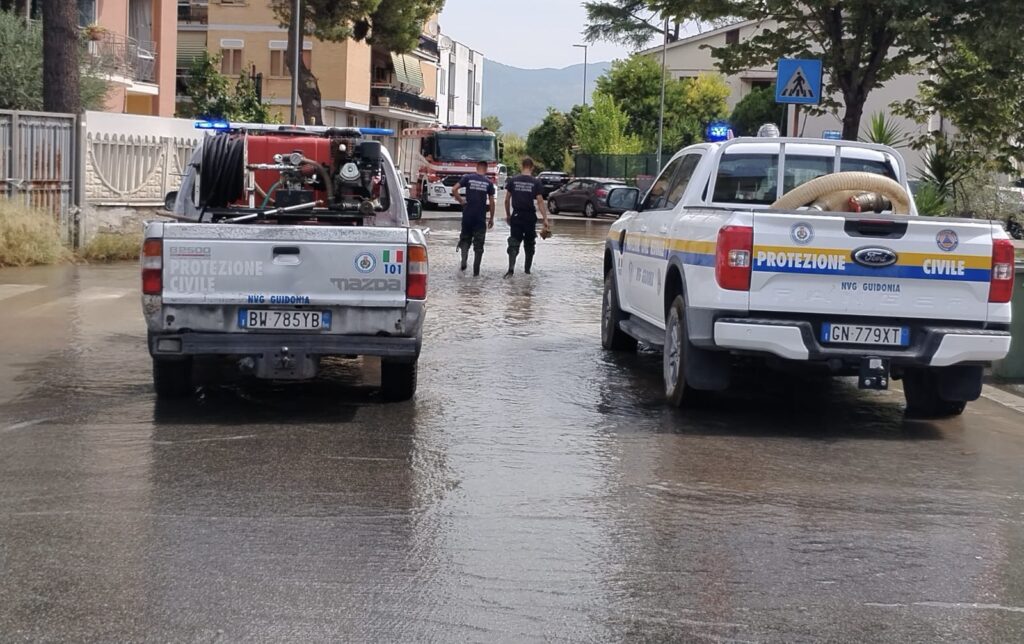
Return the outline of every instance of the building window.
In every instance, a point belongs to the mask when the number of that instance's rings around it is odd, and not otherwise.
[[[235,49],[221,48],[221,73],[227,75],[237,75],[241,74],[242,68],[242,49]]]
[[[285,78],[290,77],[290,74],[287,56],[287,40],[271,40],[268,44],[270,51],[270,77]],[[302,60],[307,68],[311,67],[312,41],[304,41],[303,45]]]
[[[439,77],[440,86],[439,91],[440,94],[446,94],[447,92],[446,88],[447,74],[441,73]]]
[[[739,39],[740,31],[738,28],[727,31],[725,35],[726,45],[739,45]]]
[[[79,17],[79,25],[83,27],[95,23],[96,19],[96,0],[77,0],[77,5]]]
[[[359,127],[359,116],[352,114],[347,115],[347,126],[352,127]]]

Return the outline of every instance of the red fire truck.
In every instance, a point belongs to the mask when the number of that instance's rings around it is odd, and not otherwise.
[[[496,182],[498,173],[499,143],[495,133],[480,127],[445,126],[404,129],[398,156],[399,168],[409,181],[411,198],[418,198],[424,207],[437,206],[452,206],[457,204],[451,193],[451,189],[463,175],[475,171],[476,162],[484,161],[488,163],[488,177]]]

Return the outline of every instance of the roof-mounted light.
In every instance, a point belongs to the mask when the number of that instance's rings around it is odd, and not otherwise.
[[[386,128],[359,128],[360,133],[367,136],[394,136],[394,130]]]
[[[733,132],[728,122],[720,120],[710,122],[706,129],[705,135],[707,142],[717,142],[729,140],[733,138]]]
[[[194,126],[196,129],[211,130],[227,130],[231,127],[228,121],[220,119],[203,119],[195,121]]]
[[[758,130],[757,137],[762,138],[777,138],[781,136],[779,128],[775,123],[764,123]]]

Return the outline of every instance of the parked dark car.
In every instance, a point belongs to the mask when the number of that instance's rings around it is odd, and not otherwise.
[[[548,197],[550,193],[564,186],[569,182],[570,178],[568,174],[564,172],[548,171],[544,171],[537,175],[542,184],[542,193],[544,198]]]
[[[606,200],[609,191],[613,188],[627,186],[620,180],[592,178],[580,178],[571,181],[563,187],[551,193],[548,198],[548,210],[555,215],[558,211],[581,212],[588,218],[603,214],[612,214],[619,215],[623,213],[622,209],[608,207]]]

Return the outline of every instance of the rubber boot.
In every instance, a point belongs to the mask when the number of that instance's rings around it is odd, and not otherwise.
[[[509,278],[513,276],[515,267],[516,257],[515,255],[509,255],[508,269],[504,276],[505,278]]]
[[[532,266],[533,258],[534,254],[530,252],[526,252],[525,257],[525,273],[530,275]]]
[[[460,270],[464,271],[467,269],[469,250],[468,246],[460,248],[461,254],[461,259]]]
[[[473,273],[473,277],[479,276],[482,260],[482,252],[474,252]]]

